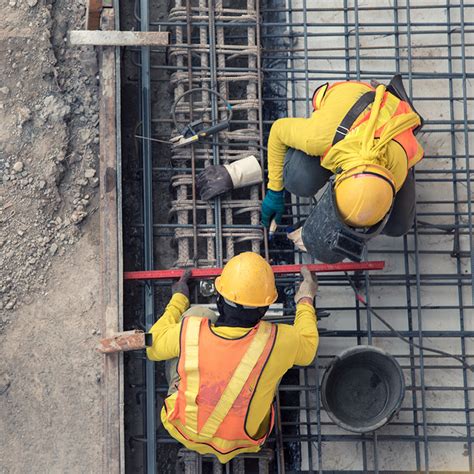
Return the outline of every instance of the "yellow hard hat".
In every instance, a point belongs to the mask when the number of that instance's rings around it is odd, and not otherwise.
[[[244,252],[230,259],[223,269],[222,274],[215,280],[215,286],[218,292],[225,298],[230,301],[244,306],[261,307],[268,306],[276,301],[278,295],[275,283],[274,275],[271,267],[263,257],[256,253],[252,252]]]
[[[346,224],[355,227],[369,227],[381,221],[391,208],[395,193],[395,184],[393,176],[387,169],[379,165],[373,164],[367,164],[354,167],[337,176],[335,184],[335,197],[338,210],[342,218]]]

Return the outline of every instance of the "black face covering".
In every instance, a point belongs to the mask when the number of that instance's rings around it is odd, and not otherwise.
[[[217,307],[220,315],[215,324],[215,326],[242,327],[247,328],[255,326],[265,314],[268,309],[268,306],[264,307],[254,308],[247,309],[240,305],[233,306],[227,303],[222,296],[218,295],[217,300]]]

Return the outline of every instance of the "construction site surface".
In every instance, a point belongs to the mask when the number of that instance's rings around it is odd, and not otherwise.
[[[0,166],[5,190],[0,203],[1,238],[0,365],[0,472],[212,473],[413,472],[474,472],[473,439],[474,373],[455,359],[419,348],[425,346],[448,352],[472,364],[474,355],[473,288],[474,253],[472,209],[474,37],[474,3],[458,0],[169,0],[97,0],[81,1],[10,0],[1,6]],[[282,380],[276,396],[276,427],[259,454],[238,457],[223,467],[215,458],[187,451],[165,431],[158,417],[168,390],[163,364],[147,361],[144,350],[103,355],[94,351],[100,338],[122,331],[149,330],[169,301],[174,274],[163,270],[194,267],[202,279],[191,295],[192,304],[212,305],[212,272],[243,251],[255,251],[283,270],[275,276],[280,297],[267,316],[272,321],[292,323],[295,309],[293,299],[298,276],[288,266],[315,262],[291,244],[280,227],[271,238],[260,223],[260,205],[265,186],[253,185],[205,202],[199,199],[195,176],[208,164],[226,164],[253,154],[266,170],[266,146],[271,125],[277,118],[310,116],[312,92],[323,83],[350,80],[387,82],[401,73],[407,92],[426,122],[418,137],[426,155],[416,167],[416,220],[408,235],[398,238],[379,236],[368,243],[364,261],[385,263],[376,267],[345,268],[319,274],[318,310],[320,339],[317,357],[309,367],[293,367]],[[351,433],[337,426],[322,407],[320,393],[323,373],[337,354],[356,345],[374,345],[395,356],[404,373],[406,391],[401,410],[389,424],[370,434]],[[179,146],[170,142],[188,124],[202,119],[205,125],[223,124],[230,113],[225,101],[233,108],[229,126],[205,139]],[[291,197],[283,223],[291,226],[307,217],[311,199]],[[386,328],[361,302],[366,300],[397,332]],[[354,295],[352,280],[361,297]]]

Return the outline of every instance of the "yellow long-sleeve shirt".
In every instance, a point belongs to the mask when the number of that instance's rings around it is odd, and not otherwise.
[[[268,429],[271,406],[279,381],[288,370],[295,365],[309,365],[315,357],[319,339],[317,329],[315,308],[306,302],[297,305],[295,320],[293,325],[279,324],[274,347],[261,376],[251,403],[246,428],[248,434],[252,437],[257,438],[263,436]],[[189,301],[184,295],[177,293],[172,297],[163,314],[150,330],[153,337],[153,345],[147,349],[147,355],[150,360],[160,361],[179,357],[180,344],[181,316],[189,306]],[[213,452],[210,447],[204,448],[200,445],[189,443],[167,420],[164,407],[161,413],[162,422],[166,429],[178,440],[190,448],[202,453],[207,452]],[[218,326],[211,325],[212,331],[218,335],[230,339],[236,339],[245,335],[251,329],[245,328]],[[222,462],[226,462],[228,456],[215,453]],[[171,404],[170,409],[174,406],[173,396],[170,397]]]
[[[268,188],[277,192],[284,188],[283,179],[283,168],[286,151],[290,147],[304,152],[311,156],[320,157],[329,149],[332,144],[336,129],[355,102],[365,93],[372,89],[366,84],[357,82],[347,82],[328,89],[319,108],[313,112],[310,118],[285,118],[277,120],[273,123],[270,133],[268,144]],[[406,179],[408,166],[406,153],[398,143],[392,140],[388,145],[384,158],[384,163],[373,162],[383,166],[391,172],[394,177],[397,191]],[[345,169],[344,163],[333,163],[322,160],[321,165],[334,173],[338,167]],[[352,168],[360,163],[351,163]]]

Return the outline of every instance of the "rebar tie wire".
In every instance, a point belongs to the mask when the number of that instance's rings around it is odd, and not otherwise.
[[[470,365],[466,362],[467,357],[458,356],[445,351],[424,346],[411,341],[399,332],[377,313],[358,291],[354,282],[347,272],[344,272],[355,294],[356,299],[365,306],[368,311],[402,341],[411,346],[419,349],[454,359],[461,363],[464,368],[474,373],[474,366]]]
[[[178,121],[176,117],[176,111],[178,103],[185,97],[189,95],[193,94],[197,92],[206,92],[210,94],[215,96],[223,101],[227,111],[227,117],[226,121],[230,122],[233,114],[233,110],[231,105],[223,95],[216,91],[209,88],[202,87],[198,88],[193,88],[186,91],[177,97],[173,103],[171,112],[172,119],[177,131],[179,127]]]
[[[207,92],[217,97],[223,101],[225,106],[228,113],[226,121],[230,122],[233,115],[233,109],[231,105],[223,95],[214,90],[207,88],[201,87],[191,89],[183,93],[174,101],[172,106],[171,113],[172,119],[175,126],[176,130],[180,130],[179,129],[178,121],[176,117],[176,112],[177,104],[185,97],[194,93],[199,92]],[[155,138],[145,137],[144,136],[135,134],[135,138],[138,138],[151,141],[167,144],[173,144],[173,142],[168,140],[163,140]]]

